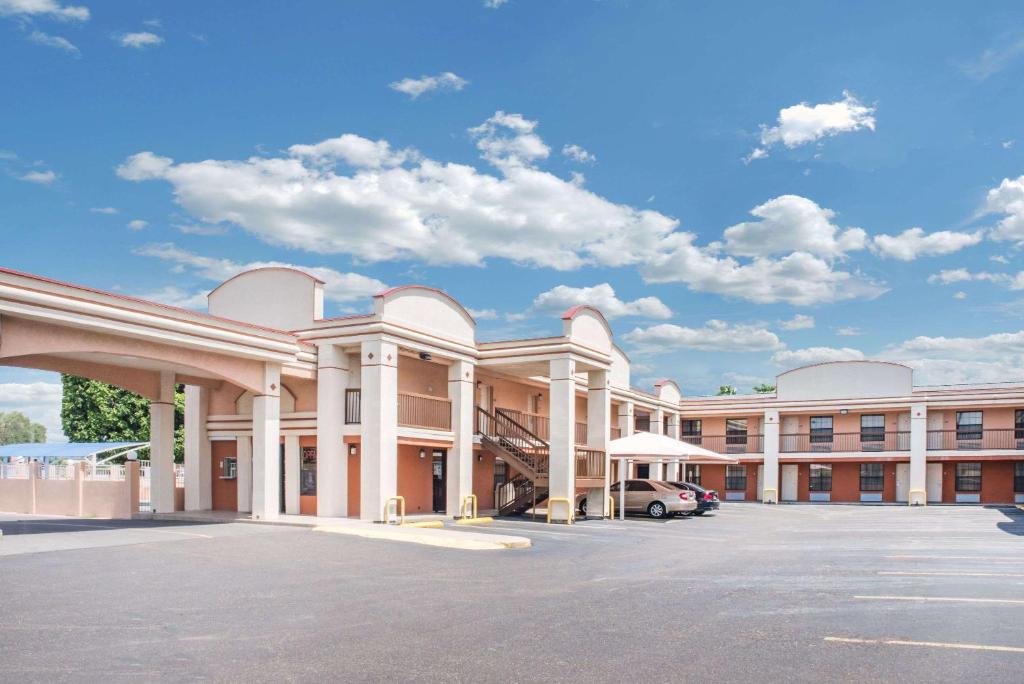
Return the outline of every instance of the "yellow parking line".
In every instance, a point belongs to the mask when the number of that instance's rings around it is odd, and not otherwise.
[[[1018,653],[1024,654],[1024,648],[1020,647],[1008,646],[973,644],[919,641],[888,639],[866,639],[824,636],[825,642],[860,644],[873,644],[928,647],[937,648]]]
[[[874,595],[854,595],[853,598],[864,600],[916,601],[919,602],[960,602],[994,604],[1024,605],[1024,600],[1012,599],[966,598],[964,597],[946,597],[912,596]]]
[[[939,576],[962,577],[1010,577],[1019,578],[1024,577],[1024,574],[1018,573],[997,573],[975,572],[928,572],[924,571],[920,572],[908,571],[880,571],[876,574],[891,576]]]

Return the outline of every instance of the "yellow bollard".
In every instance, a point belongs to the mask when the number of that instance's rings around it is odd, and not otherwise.
[[[463,500],[460,512],[460,517],[465,518],[478,518],[478,506],[476,494],[469,494]],[[467,515],[467,508],[471,509],[472,515]]]
[[[390,518],[389,511],[391,503],[395,501],[396,507],[396,516],[398,519],[398,524],[403,525],[405,521],[405,500],[404,496],[395,496],[387,499],[384,505],[383,516],[382,516],[384,524],[390,524]]]
[[[608,496],[609,512],[609,519],[614,520],[615,516],[615,502],[614,498],[610,495]]]
[[[913,507],[914,495],[919,494],[923,495],[923,505],[927,506],[927,494],[926,490],[920,489],[911,489],[908,494],[908,505]]]
[[[554,504],[559,503],[564,503],[567,507],[568,515],[567,524],[573,524],[575,511],[572,501],[568,498],[556,497],[548,499],[547,514],[547,523],[551,523]]]
[[[762,503],[778,503],[778,491],[773,488],[766,488],[763,490]],[[772,493],[772,497],[769,497],[768,492]]]

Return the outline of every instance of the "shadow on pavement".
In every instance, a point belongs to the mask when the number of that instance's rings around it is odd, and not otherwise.
[[[171,527],[188,527],[213,524],[221,524],[199,521],[170,521],[136,520],[81,519],[67,518],[27,518],[21,519],[0,520],[0,529],[4,536],[10,536],[34,534],[80,532],[101,530],[144,529]]]

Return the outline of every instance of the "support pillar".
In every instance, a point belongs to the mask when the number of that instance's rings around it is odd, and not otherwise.
[[[621,437],[625,437],[634,434],[635,428],[635,407],[634,403],[630,401],[626,401],[619,405],[618,423],[620,428]]]
[[[171,513],[175,511],[174,440],[175,389],[174,372],[162,371],[160,375],[158,398],[150,403],[150,469],[151,505],[153,513]]]
[[[588,371],[587,420],[587,437],[588,447],[604,452],[604,482],[602,486],[587,488],[587,517],[603,518],[608,513],[606,509],[610,488],[611,468],[608,444],[610,440],[611,412],[611,393],[609,371]]]
[[[284,439],[285,477],[285,499],[284,506],[286,515],[300,515],[300,480],[301,476],[300,439],[298,435],[287,435]]]
[[[348,357],[342,348],[334,345],[322,345],[318,349],[317,420],[317,515],[323,517],[346,517],[348,513],[348,457],[343,435],[346,408],[345,401],[349,369]]]
[[[361,343],[361,402],[360,519],[374,521],[382,521],[384,502],[397,494],[397,346],[393,343],[380,340],[372,340]]]
[[[280,485],[280,364],[266,363],[265,368],[262,392],[253,398],[253,429],[252,474],[253,482],[252,515],[253,519],[268,520],[278,518],[281,506]]]
[[[208,510],[212,509],[212,476],[211,447],[207,430],[210,390],[200,386],[186,385],[185,390],[185,438],[184,443],[185,487],[185,511]]]
[[[666,435],[676,440],[680,440],[680,415],[670,413],[666,415]],[[678,459],[666,464],[665,480],[674,482],[683,480],[680,462]]]
[[[765,410],[763,423],[764,429],[764,463],[762,499],[763,503],[778,503],[780,499],[779,467],[780,427],[780,421],[778,409]]]
[[[453,447],[447,451],[446,476],[446,509],[448,517],[458,515],[466,497],[473,493],[473,467],[474,383],[474,365],[466,361],[456,361],[448,367],[448,395],[451,402],[451,424],[453,435]]]
[[[252,511],[253,480],[252,475],[252,436],[238,436],[236,440],[236,490],[237,510],[241,513],[248,513]]]
[[[665,433],[663,429],[665,415],[664,410],[660,408],[655,408],[650,415],[650,430],[651,434],[661,435]],[[661,462],[652,462],[649,466],[649,479],[654,480],[665,480],[665,463]]]
[[[565,521],[569,519],[571,512],[564,503],[556,504],[552,509],[550,500],[554,498],[569,499],[569,507],[575,507],[575,361],[566,357],[550,361],[550,446],[549,469],[549,508],[552,520]]]
[[[927,499],[927,406],[923,404],[913,404],[911,408],[910,472],[909,477],[909,505],[926,505]]]

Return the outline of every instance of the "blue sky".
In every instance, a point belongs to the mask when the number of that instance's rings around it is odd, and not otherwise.
[[[0,0],[0,84],[7,96],[0,112],[0,265],[192,307],[221,279],[249,265],[276,261],[314,270],[328,281],[329,313],[365,310],[376,287],[416,282],[443,288],[478,313],[481,340],[555,333],[559,309],[583,300],[602,306],[634,364],[634,384],[646,388],[659,376],[675,377],[687,393],[708,393],[729,382],[744,391],[790,366],[838,358],[888,358],[913,364],[919,384],[1024,379],[1024,288],[1020,250],[1024,235],[1024,89],[1024,12],[1016,2],[964,3],[562,2],[445,2],[190,3]],[[57,389],[50,374],[0,369],[0,410],[22,408],[55,430]]]

